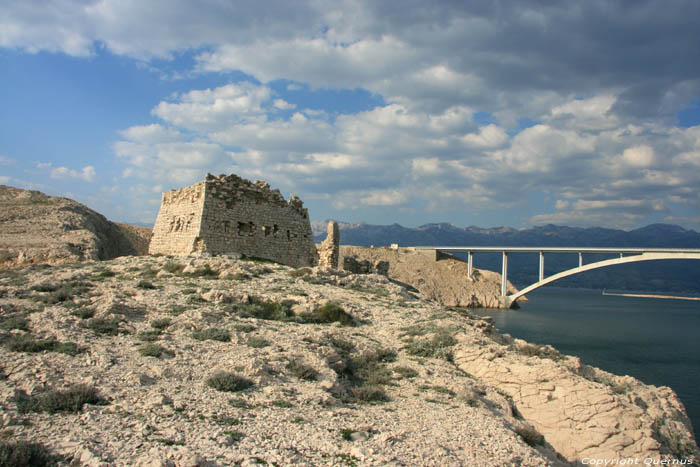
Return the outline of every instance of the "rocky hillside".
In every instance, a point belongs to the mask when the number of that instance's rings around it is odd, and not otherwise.
[[[491,271],[474,269],[472,280],[467,279],[467,262],[459,258],[442,254],[440,260],[436,261],[434,252],[423,252],[402,248],[397,249],[381,248],[368,248],[342,245],[340,249],[340,265],[342,265],[345,257],[353,257],[370,262],[385,261],[389,263],[388,277],[413,287],[420,292],[421,296],[447,306],[478,308],[496,308],[503,307],[500,297],[501,291],[501,274]],[[514,293],[518,291],[508,282],[508,293]]]
[[[563,465],[584,459],[688,459],[699,454],[684,409],[670,389],[647,386],[632,378],[615,376],[587,366],[548,347],[537,347],[499,334],[487,320],[424,300],[381,275],[355,275],[336,270],[302,269],[225,258],[124,257],[109,261],[0,271],[0,407],[0,456],[15,456],[18,465],[42,465],[39,460],[54,460],[63,465],[111,466],[340,465],[421,465],[530,466]]]
[[[48,196],[37,191],[26,190],[0,185],[0,267],[13,267],[21,265],[44,263],[55,264],[88,260],[109,259],[125,255],[146,254],[151,229],[112,223],[100,214],[70,199]]]

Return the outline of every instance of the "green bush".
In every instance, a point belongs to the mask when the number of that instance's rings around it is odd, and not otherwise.
[[[139,348],[139,352],[142,356],[159,358],[162,356],[174,356],[174,352],[172,350],[168,349],[161,345],[153,343],[149,343],[144,345]]]
[[[362,386],[355,387],[351,389],[351,393],[354,399],[358,401],[365,402],[384,402],[389,401],[388,395],[380,388],[376,386],[368,385],[360,385]]]
[[[251,332],[257,329],[255,326],[247,323],[240,323],[242,324],[237,324],[233,326],[236,331],[246,333]]]
[[[150,325],[153,329],[162,330],[166,329],[171,324],[171,320],[168,318],[164,318],[160,319],[157,319],[150,322]]]
[[[238,392],[249,388],[254,385],[253,381],[235,374],[236,373],[220,371],[215,373],[206,380],[206,384],[216,390],[224,392]]]
[[[95,311],[91,309],[87,308],[76,308],[70,312],[71,314],[72,315],[81,319],[85,319],[92,318],[94,315]]]
[[[81,411],[84,404],[99,405],[103,405],[108,402],[100,396],[96,388],[82,384],[78,384],[71,387],[64,391],[56,390],[49,390],[39,394],[31,396],[25,392],[20,390],[15,391],[14,399],[19,413],[38,412],[56,413],[61,412],[67,412],[76,413]]]
[[[78,281],[65,283],[59,287],[54,284],[44,286],[43,288],[49,293],[45,295],[35,296],[34,299],[40,302],[51,305],[65,302],[85,293],[92,288],[92,285],[86,282]],[[43,286],[41,284],[37,287]]]
[[[355,326],[356,324],[355,319],[341,307],[338,304],[330,302],[315,309],[312,313],[303,315],[301,317],[304,322],[311,323],[330,323],[337,322],[345,326]]]
[[[40,467],[58,466],[63,461],[67,461],[63,457],[52,453],[48,448],[41,444],[24,441],[8,442],[3,442],[0,442],[0,466],[7,467],[23,467],[27,466]]]
[[[88,321],[87,327],[92,330],[99,335],[118,335],[119,333],[124,331],[120,329],[119,324],[119,320],[115,318],[116,319],[93,318]]]
[[[209,328],[202,331],[196,331],[192,332],[191,337],[197,340],[213,340],[223,342],[228,342],[232,339],[229,331],[225,329],[217,328]]]
[[[137,283],[136,287],[141,289],[150,290],[157,289],[157,286],[156,286],[151,282],[147,280],[141,280]]]
[[[25,313],[14,313],[13,314],[2,316],[0,316],[0,329],[7,330],[18,330],[29,331],[29,321]]]
[[[138,333],[137,338],[142,341],[149,342],[153,342],[157,340],[161,337],[162,333],[161,329],[151,329],[153,330],[142,331]]]
[[[299,360],[295,359],[288,362],[286,366],[290,373],[296,377],[303,380],[312,381],[316,380],[318,377],[318,371],[313,368],[312,366],[305,364]]]
[[[185,266],[176,262],[168,261],[163,267],[163,269],[169,273],[177,275],[181,275],[183,270],[184,270]]]
[[[49,351],[74,356],[86,350],[74,343],[66,342],[60,342],[53,339],[35,339],[26,334],[19,336],[14,336],[7,341],[5,345],[9,350],[17,352],[37,353],[44,351]]]
[[[455,345],[457,341],[448,330],[440,329],[435,333],[431,339],[413,339],[409,341],[405,351],[411,355],[430,358],[431,357],[450,359],[451,355],[450,348]]]
[[[234,305],[233,310],[235,312],[240,316],[267,320],[282,321],[287,321],[292,320],[295,316],[288,304],[283,302],[266,301],[263,301],[251,304],[242,304]]]
[[[96,277],[105,278],[113,277],[117,274],[115,272],[109,269],[105,268],[98,271],[96,271]]]
[[[393,368],[393,372],[397,373],[402,376],[400,377],[407,378],[413,378],[419,375],[418,371],[412,368],[403,366],[398,366]]]
[[[253,348],[263,348],[271,345],[271,342],[264,338],[259,336],[250,336],[246,341],[246,345]]]

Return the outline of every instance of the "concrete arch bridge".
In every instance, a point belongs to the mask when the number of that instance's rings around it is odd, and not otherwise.
[[[435,255],[437,260],[441,253],[467,253],[468,277],[471,278],[473,270],[474,253],[502,253],[501,290],[501,299],[505,307],[511,307],[519,298],[536,289],[560,279],[591,270],[621,264],[654,260],[683,259],[700,259],[700,249],[651,248],[577,247],[450,247],[417,246],[415,250]],[[508,256],[513,253],[534,253],[539,254],[539,280],[532,284],[511,295],[507,295]],[[561,253],[578,254],[578,266],[552,275],[544,278],[544,256],[549,253]],[[617,257],[591,263],[584,264],[583,254],[606,254],[617,255]]]

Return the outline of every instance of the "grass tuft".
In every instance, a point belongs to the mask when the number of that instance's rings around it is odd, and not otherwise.
[[[330,302],[315,309],[312,313],[303,315],[301,317],[304,322],[311,323],[332,323],[337,322],[345,326],[356,326],[356,322],[352,316],[344,310],[341,306],[336,303]]]
[[[296,359],[290,361],[286,366],[287,370],[289,370],[291,374],[300,379],[308,381],[313,381],[317,379],[319,374],[318,371],[311,366],[303,363],[302,361]]]
[[[121,332],[126,332],[121,330],[119,326],[119,319],[115,319],[93,318],[88,321],[87,327],[97,334],[100,335],[108,335],[113,336],[117,335]]]

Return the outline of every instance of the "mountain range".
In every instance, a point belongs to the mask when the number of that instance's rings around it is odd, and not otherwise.
[[[396,244],[403,246],[478,246],[617,247],[700,248],[700,233],[672,224],[653,224],[630,231],[597,227],[585,228],[551,225],[536,226],[520,229],[505,227],[483,228],[474,226],[458,227],[449,223],[435,223],[414,227],[405,227],[398,224],[384,225],[339,222],[341,237],[341,244],[378,247]],[[691,260],[666,260],[620,265],[587,272],[555,282],[556,286],[593,288],[598,289],[689,294],[700,294],[700,262]],[[509,261],[509,279],[517,286],[525,286],[537,280],[538,254],[511,254]],[[545,275],[549,275],[577,265],[578,257],[574,254],[548,254],[545,258]],[[480,253],[475,255],[475,267],[501,272],[501,254]],[[314,238],[317,243],[325,239],[327,222],[312,222]],[[584,256],[584,262],[588,263],[611,257],[591,254]]]

